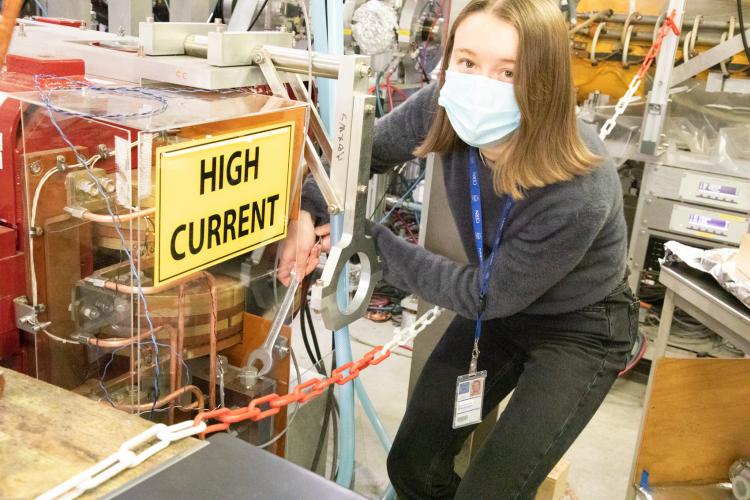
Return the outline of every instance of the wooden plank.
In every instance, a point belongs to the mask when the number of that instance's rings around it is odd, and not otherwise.
[[[154,424],[135,416],[124,413],[102,404],[10,370],[4,370],[7,384],[5,396],[0,401],[0,494],[0,498],[27,498],[34,497],[54,487],[117,451],[122,443],[147,429]],[[84,498],[99,497],[142,475],[154,470],[170,459],[193,451],[203,445],[200,440],[189,438],[175,443],[134,469],[125,471]]]
[[[654,374],[652,395],[648,405],[635,473],[638,478],[642,470],[648,470],[652,485],[690,481],[708,483],[727,481],[730,464],[740,456],[750,456],[750,428],[747,424],[750,418],[750,359],[677,359],[663,358],[658,360]]]
[[[564,459],[561,460],[548,475],[538,489],[535,500],[561,500],[566,494],[568,482],[568,478],[570,463]]]

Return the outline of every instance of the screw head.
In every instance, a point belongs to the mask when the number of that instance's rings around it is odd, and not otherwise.
[[[33,161],[29,166],[29,168],[32,174],[37,175],[41,172],[41,165],[40,161]]]
[[[361,194],[367,193],[368,189],[368,186],[366,185],[359,185],[357,188],[357,192]]]
[[[375,113],[375,106],[373,105],[369,105],[369,104],[365,106],[364,110],[367,115],[371,115]]]

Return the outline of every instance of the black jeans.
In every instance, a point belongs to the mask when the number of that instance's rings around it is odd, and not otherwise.
[[[488,371],[482,412],[486,415],[515,388],[514,393],[491,433],[476,454],[462,480],[454,471],[454,458],[476,425],[452,430],[456,378],[467,373],[472,349],[475,322],[458,317],[453,321],[428,360],[420,376],[388,458],[388,474],[400,499],[454,498],[463,499],[533,499],[538,487],[593,416],[625,364],[637,334],[638,303],[625,281],[602,301],[574,312],[555,315],[518,315],[484,322],[478,369]]]

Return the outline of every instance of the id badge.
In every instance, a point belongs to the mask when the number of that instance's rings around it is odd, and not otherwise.
[[[487,374],[487,370],[471,374],[459,376],[457,380],[454,410],[453,428],[455,429],[480,423],[482,419],[482,407],[485,381]]]

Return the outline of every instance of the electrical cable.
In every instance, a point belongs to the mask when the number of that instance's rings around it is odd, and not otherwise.
[[[741,0],[736,0],[737,5],[738,19],[740,27],[740,31],[744,52],[749,64],[750,62],[750,47],[748,47],[748,42],[746,36],[746,32],[744,22]]]
[[[310,330],[313,344],[317,358],[321,363],[323,359],[317,338],[317,334],[314,326],[311,312],[310,308],[309,303],[305,303],[305,315],[306,315]]]
[[[306,352],[316,369],[322,376],[323,374],[322,369],[319,365],[319,361],[313,352],[309,342],[306,327],[306,319],[304,314],[302,310],[300,310],[299,317],[299,322],[303,341]],[[304,305],[301,307],[304,308]]]
[[[382,224],[387,220],[393,211],[397,208],[404,202],[406,198],[418,185],[425,175],[426,170],[422,170],[422,171],[411,186],[392,207],[389,212],[385,214],[383,218],[379,222]]]
[[[268,3],[268,0],[264,0],[263,4],[260,7],[258,11],[254,17],[253,18],[247,30],[247,31],[251,31],[257,22]]]

